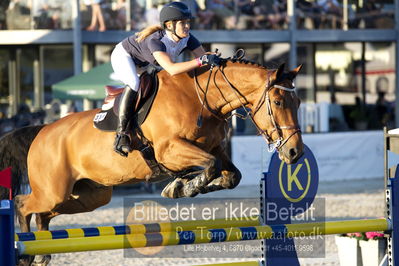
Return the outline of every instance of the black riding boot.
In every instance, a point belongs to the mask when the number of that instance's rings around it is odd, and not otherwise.
[[[114,144],[114,150],[121,155],[127,157],[128,153],[131,149],[131,143],[128,130],[127,129],[129,122],[133,117],[135,112],[135,107],[137,99],[137,93],[129,87],[127,85],[124,90],[120,100],[119,113],[119,123],[116,132],[116,136]]]

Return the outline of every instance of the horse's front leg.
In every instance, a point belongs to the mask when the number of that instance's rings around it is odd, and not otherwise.
[[[182,197],[193,197],[200,193],[207,193],[206,190],[207,186],[221,175],[221,164],[220,160],[216,159],[211,161],[209,165],[204,169],[202,173],[189,180],[183,180],[183,186],[180,191]]]
[[[214,179],[200,192],[204,194],[214,191],[226,189],[232,189],[236,187],[239,183],[241,179],[241,174],[239,170],[235,166],[222,147],[220,145],[211,152],[215,157],[220,159],[222,163],[221,176]]]
[[[200,174],[189,180],[180,178],[177,178],[165,187],[165,188],[162,192],[162,196],[170,198],[193,197],[199,193],[214,179],[220,176],[221,168],[221,161],[211,154],[206,152],[185,140],[179,138],[166,142],[168,143],[155,148],[157,160],[167,168],[173,171],[178,172],[194,167],[200,167],[204,169]]]

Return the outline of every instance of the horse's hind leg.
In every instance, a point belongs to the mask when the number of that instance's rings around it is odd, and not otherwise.
[[[48,212],[44,213],[39,213],[35,214],[36,218],[36,222],[38,231],[42,231],[49,230],[49,228],[50,220],[54,217],[58,215],[58,213],[55,213]],[[45,254],[47,255],[36,255],[31,265],[48,265],[51,259],[51,255],[49,254]]]
[[[22,215],[20,211],[21,207],[23,207],[24,203],[25,200],[28,195],[17,195],[14,200],[15,207],[17,216],[20,226],[20,227],[21,232],[29,232],[30,230],[30,223],[32,215],[33,214],[25,215],[27,216]]]
[[[27,204],[31,198],[31,194],[29,195],[19,195],[15,197],[16,212],[19,221],[21,232],[30,232],[30,223],[33,212],[26,212],[20,211],[27,208]],[[19,260],[18,265],[46,265],[50,262],[51,256],[49,255],[35,255],[37,256],[22,255]],[[37,230],[48,230],[50,221],[55,215],[50,212],[46,212],[42,213],[35,213],[36,218]]]
[[[21,207],[25,204],[24,203],[25,200],[28,195],[17,195],[14,199],[14,201],[16,213],[20,227],[21,232],[29,232],[30,230],[30,223],[32,215],[33,214],[26,215],[22,215],[20,211]],[[24,255],[19,258],[18,265],[22,266],[23,265],[30,265],[35,257],[33,256]]]
[[[98,208],[107,204],[111,200],[112,194],[112,186],[104,186],[97,183],[91,180],[87,179],[82,179],[75,183],[72,193],[67,201],[64,202],[54,210],[61,214],[70,214],[88,212],[92,211]]]
[[[71,214],[75,213],[88,212],[106,204],[110,201],[112,194],[112,187],[105,187],[87,179],[77,181],[73,188],[71,196],[66,200],[54,208],[54,211],[40,213],[36,213],[36,219],[37,229],[40,231],[45,230],[49,230],[49,226],[51,219],[61,214]],[[36,255],[31,265],[48,265],[51,259],[51,255],[48,254],[44,255]]]
[[[72,190],[73,182],[65,182],[64,186],[60,186],[60,182],[58,181],[51,183],[43,182],[49,180],[45,178],[39,172],[39,176],[43,177],[42,181],[30,179],[30,184],[33,191],[29,194],[16,197],[17,212],[21,227],[21,231],[30,231],[30,227],[29,225],[32,214],[39,214],[39,221],[43,219],[43,226],[40,222],[37,228],[48,228],[49,219],[45,219],[45,214],[52,212],[56,207],[58,205],[65,201]],[[35,256],[25,256],[19,261],[19,265],[29,265],[26,261],[32,261]],[[44,265],[49,262],[47,258],[44,261]],[[55,175],[55,176],[61,180],[60,175]],[[30,170],[29,175],[33,176]]]

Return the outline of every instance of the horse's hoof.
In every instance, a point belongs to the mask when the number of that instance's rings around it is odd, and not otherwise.
[[[18,260],[18,264],[16,265],[21,266],[27,266],[31,265],[32,262],[34,258],[34,256],[25,255],[21,255],[23,256],[20,256]]]
[[[34,266],[44,266],[48,265],[51,259],[51,255],[36,255],[34,260],[31,265]]]
[[[176,179],[175,180],[167,185],[163,190],[161,194],[162,197],[175,199],[176,198],[180,198],[181,196],[179,192],[183,186],[183,184],[180,180]]]
[[[199,194],[200,191],[198,189],[194,188],[195,187],[191,184],[186,184],[182,189],[182,197],[194,197]]]

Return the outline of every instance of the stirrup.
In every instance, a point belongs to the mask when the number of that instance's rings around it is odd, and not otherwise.
[[[121,155],[125,157],[127,157],[129,152],[132,150],[131,147],[131,142],[128,134],[120,132],[121,133],[117,133],[114,144],[114,151]]]

